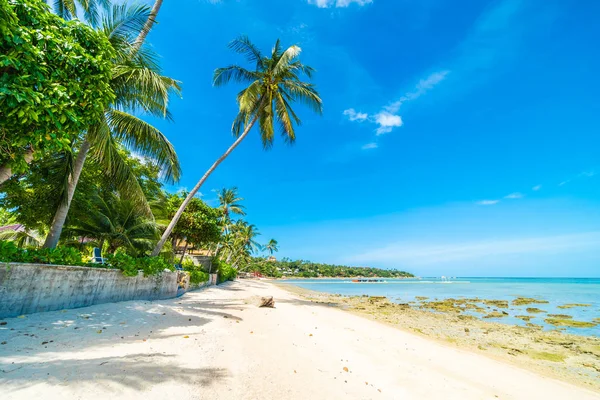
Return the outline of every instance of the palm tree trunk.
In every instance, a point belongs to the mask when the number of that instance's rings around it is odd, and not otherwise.
[[[182,265],[183,260],[186,252],[188,248],[189,243],[188,243],[186,239],[186,244],[183,250],[182,256],[181,256],[179,264]]]
[[[52,222],[50,230],[43,246],[45,248],[55,248],[58,244],[71,203],[78,181],[80,176],[88,153],[90,148],[90,144],[86,137],[81,145],[80,149],[74,164],[73,169],[68,181],[67,194],[67,198],[59,205]]]
[[[0,166],[0,185],[1,185],[6,181],[12,177],[13,173],[12,174],[12,169],[8,164],[8,163],[3,164],[5,165]],[[31,163],[33,159],[34,152],[32,148],[28,148],[25,153],[24,155],[24,159],[27,164]]]
[[[156,0],[152,8],[148,18],[143,28],[140,32],[134,43],[133,47],[133,51],[137,53],[146,39],[146,38],[153,26],[156,21],[156,17],[162,5],[163,0]]]
[[[246,137],[255,123],[259,115],[255,115],[251,122],[246,127],[242,134],[238,138],[228,149],[209,169],[195,186],[185,199],[166,229],[153,251],[151,256],[158,256],[164,245],[184,211],[195,195],[206,180],[210,175],[219,165]]]

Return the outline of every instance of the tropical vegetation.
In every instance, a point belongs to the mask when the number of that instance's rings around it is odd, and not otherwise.
[[[247,37],[240,37],[228,45],[233,51],[245,57],[250,67],[235,65],[214,70],[213,83],[218,87],[233,82],[244,85],[237,97],[238,111],[231,128],[235,141],[189,192],[167,190],[165,185],[177,183],[182,173],[176,152],[166,135],[146,120],[148,116],[173,121],[169,108],[172,98],[181,94],[181,82],[163,74],[158,57],[145,42],[157,19],[163,0],[156,0],[151,7],[107,0],[55,0],[48,4],[41,0],[0,0],[0,261],[93,266],[120,269],[127,276],[136,276],[141,269],[147,276],[181,265],[194,284],[206,281],[209,273],[217,273],[219,282],[232,279],[241,271],[251,271],[270,276],[386,276],[384,271],[371,269],[350,270],[346,267],[274,260],[280,244],[274,239],[263,242],[258,227],[246,219],[244,200],[236,187],[220,189],[213,204],[198,197],[198,191],[216,168],[249,134],[256,124],[264,149],[272,148],[277,127],[285,143],[294,143],[300,119],[293,107],[299,101],[318,114],[322,113],[322,102],[314,85],[302,79],[311,78],[314,71],[299,60],[301,49],[297,46],[283,47],[278,39],[270,52],[264,55]],[[212,257],[212,267],[207,268],[194,262],[194,254]],[[94,247],[101,250],[105,263],[90,263]]]
[[[395,269],[383,269],[368,267],[353,267],[312,262],[303,260],[292,260],[285,258],[281,260],[275,260],[267,258],[256,257],[245,267],[245,271],[259,273],[264,276],[277,278],[288,277],[299,277],[306,278],[329,277],[343,278],[360,277],[401,278],[414,277],[411,273]]]

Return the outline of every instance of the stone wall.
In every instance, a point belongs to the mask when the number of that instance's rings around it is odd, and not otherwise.
[[[24,314],[39,312],[82,307],[104,303],[134,300],[153,300],[174,298],[183,291],[178,291],[179,283],[182,279],[181,272],[164,272],[156,276],[144,277],[142,273],[135,277],[123,276],[120,270],[96,268],[32,264],[0,263],[0,318],[12,317]]]

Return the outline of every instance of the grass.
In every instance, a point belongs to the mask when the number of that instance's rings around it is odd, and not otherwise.
[[[534,317],[530,316],[522,315],[518,315],[514,317],[517,318],[527,322],[531,320]]]
[[[504,312],[493,311],[482,317],[485,318],[500,318],[508,316],[508,313]]]
[[[527,353],[530,357],[539,360],[544,360],[554,362],[564,362],[565,358],[565,356],[561,354],[552,353],[546,352],[540,352],[531,350],[527,352]]]
[[[597,326],[599,324],[594,322],[578,321],[570,319],[571,318],[549,318],[545,319],[545,322],[551,325],[556,326],[568,327],[577,328],[589,328]]]
[[[508,302],[507,300],[483,300],[483,303],[487,305],[499,307],[497,308],[507,308],[509,307]]]
[[[529,313],[546,313],[546,311],[538,308],[532,307],[528,308],[525,310]]]
[[[563,309],[568,309],[578,307],[590,307],[591,305],[592,304],[576,303],[568,303],[570,304],[565,304],[561,306],[558,306],[558,308]]]
[[[521,305],[538,304],[548,304],[549,302],[545,300],[541,300],[533,298],[523,297],[518,297],[512,301],[511,304],[517,306]]]

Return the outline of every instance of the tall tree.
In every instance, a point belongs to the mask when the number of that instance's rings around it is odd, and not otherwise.
[[[28,0],[12,1],[0,0],[0,185],[15,174],[20,174],[28,169],[28,164],[36,157],[69,148],[74,137],[97,120],[114,97],[110,84],[113,49],[105,35],[83,24],[69,22],[50,12],[48,5],[43,0]]]
[[[262,248],[266,251],[272,256],[273,254],[279,250],[277,240],[273,239],[268,240],[270,241]]]
[[[167,109],[170,93],[179,93],[180,87],[178,82],[161,74],[152,54],[147,51],[133,51],[134,40],[135,35],[142,30],[148,14],[148,8],[144,6],[133,6],[121,5],[112,7],[112,11],[104,18],[102,30],[109,39],[115,50],[116,55],[113,61],[113,75],[110,83],[116,97],[99,120],[89,128],[83,137],[68,180],[64,199],[57,210],[44,245],[47,248],[54,248],[58,243],[79,178],[88,154],[92,149],[92,155],[102,161],[108,174],[112,175],[124,193],[136,196],[145,204],[145,199],[139,183],[118,152],[118,144],[121,143],[142,155],[151,157],[161,168],[167,180],[176,181],[180,174],[179,162],[171,143],[160,131],[141,119],[122,110],[135,112],[139,110],[160,117],[171,118]]]
[[[145,41],[147,36],[153,27],[156,22],[156,18],[164,0],[156,0],[154,3],[150,13],[143,28],[140,32],[134,44],[134,50],[137,52]]]
[[[263,56],[256,46],[246,37],[240,37],[230,43],[229,47],[236,52],[245,56],[249,62],[254,63],[254,69],[250,70],[237,65],[217,69],[214,74],[213,81],[214,86],[223,86],[232,80],[249,85],[237,95],[239,111],[233,123],[232,130],[236,139],[223,155],[211,166],[194,187],[173,218],[153,251],[153,255],[159,254],[186,207],[210,175],[219,165],[246,137],[257,121],[264,148],[270,148],[273,143],[275,129],[274,124],[278,122],[284,140],[289,143],[294,143],[296,136],[294,126],[300,124],[300,120],[291,107],[292,102],[301,101],[318,113],[322,114],[322,101],[313,84],[303,82],[300,77],[303,73],[310,78],[313,72],[312,68],[301,63],[298,58],[301,51],[300,47],[293,45],[284,50],[277,39],[270,56]]]
[[[82,9],[85,20],[89,22],[93,26],[97,26],[101,18],[101,11],[102,9],[106,11],[110,8],[111,2],[110,0],[54,0],[52,1],[48,0],[48,3],[53,3],[53,8],[56,14],[66,20],[77,18],[78,11]]]

